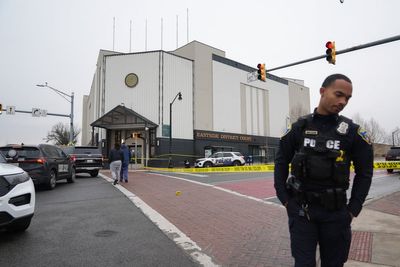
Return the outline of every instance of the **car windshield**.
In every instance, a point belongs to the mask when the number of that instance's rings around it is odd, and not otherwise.
[[[80,154],[101,154],[101,152],[99,148],[95,147],[75,147],[75,152],[73,153]]]
[[[88,147],[83,146],[79,147],[65,147],[61,149],[67,154],[102,154],[101,151],[101,149],[96,147]]]
[[[6,160],[2,154],[0,152],[0,163],[6,163]]]
[[[18,157],[25,158],[36,158],[40,157],[40,152],[38,148],[34,147],[22,147],[18,148],[10,147],[1,147],[0,150],[1,154],[6,157],[10,157],[9,152],[13,150],[16,151]]]
[[[392,148],[388,151],[387,155],[389,156],[393,156],[400,155],[400,148]]]
[[[63,151],[65,153],[69,155],[69,154],[73,154],[74,152],[74,147],[61,147],[61,148]]]

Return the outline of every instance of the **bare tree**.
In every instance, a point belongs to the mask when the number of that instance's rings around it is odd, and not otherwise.
[[[65,124],[64,126],[64,124],[60,122],[52,127],[51,131],[49,132],[48,133],[45,139],[46,142],[52,142],[56,145],[69,145],[69,133],[70,133],[69,129],[69,125]],[[81,130],[74,127],[73,132],[73,142],[71,143],[76,144],[77,142],[77,137]]]
[[[383,129],[375,119],[371,118],[368,121],[364,119],[357,113],[352,118],[354,122],[358,124],[368,132],[370,139],[371,143],[386,143],[389,141],[389,137],[385,130]]]

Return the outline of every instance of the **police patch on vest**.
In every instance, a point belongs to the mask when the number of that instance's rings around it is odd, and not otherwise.
[[[359,130],[357,132],[363,140],[369,144],[371,144],[370,136],[369,135],[365,129],[364,130],[361,126],[357,129]]]
[[[330,149],[339,150],[340,150],[340,140],[326,140],[325,144],[326,148]],[[303,146],[306,147],[315,148],[317,145],[317,141],[316,139],[308,138],[304,138],[304,141]]]
[[[307,135],[318,135],[318,131],[314,130],[306,130],[305,133]]]
[[[336,130],[339,134],[344,135],[346,135],[348,133],[349,129],[349,124],[346,122],[342,121],[339,125]]]

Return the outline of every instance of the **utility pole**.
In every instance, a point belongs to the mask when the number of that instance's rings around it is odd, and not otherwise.
[[[70,126],[69,139],[69,143],[71,144],[73,143],[74,135],[73,120],[74,114],[73,110],[74,106],[74,92],[71,93],[71,95],[69,95],[64,92],[50,86],[49,86],[46,81],[45,84],[38,84],[35,86],[42,87],[46,87],[54,91],[62,97],[71,104],[70,107],[71,109],[69,117],[70,117]],[[65,98],[67,97],[71,99],[69,99]]]

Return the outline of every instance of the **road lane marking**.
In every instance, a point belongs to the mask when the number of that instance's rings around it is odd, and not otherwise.
[[[263,201],[265,200],[254,197],[242,194],[235,191],[223,188],[212,184],[208,184],[196,181],[189,180],[184,178],[158,173],[153,173],[153,174],[166,177],[184,181],[192,183],[203,186],[214,188],[218,190],[238,196],[244,198],[252,200],[266,204],[276,206],[282,208],[284,208],[284,206],[273,202],[267,201]]]
[[[200,177],[204,178],[205,177],[209,177],[209,175],[200,174],[190,173],[186,173],[183,175],[195,176],[196,177]]]
[[[203,178],[208,177],[210,176],[205,174],[188,173],[180,173],[178,174],[185,175],[199,177]],[[159,173],[166,174],[166,175],[170,173],[171,172],[159,171],[150,170],[149,172],[154,173]],[[147,169],[146,171],[148,171]]]
[[[212,258],[203,252],[201,248],[198,245],[164,217],[159,213],[148,205],[140,198],[133,193],[122,186],[118,184],[115,187],[119,190],[137,207],[160,229],[181,248],[192,257],[193,260],[203,266],[211,266],[209,267],[220,266],[213,262]],[[100,173],[99,176],[108,181],[114,181],[105,175]]]
[[[234,180],[219,181],[213,182],[209,184],[218,185],[234,183],[237,183],[249,181],[257,181],[274,179],[271,177],[265,177],[265,176],[263,177],[245,178],[239,178],[236,180]]]

